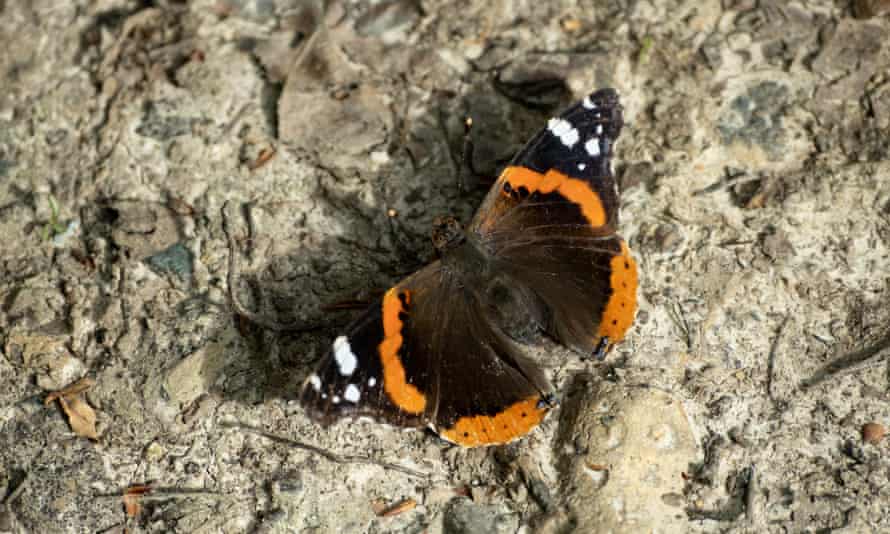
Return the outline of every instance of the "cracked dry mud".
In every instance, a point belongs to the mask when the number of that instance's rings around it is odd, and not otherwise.
[[[890,532],[890,444],[869,423],[890,426],[890,156],[890,8],[882,1],[677,0],[570,2],[303,2],[280,0],[0,1],[0,361],[0,532]],[[465,116],[473,117],[473,167],[488,177],[554,112],[597,87],[619,90],[627,124],[617,145],[615,166],[622,193],[621,228],[640,264],[640,312],[630,335],[603,363],[586,362],[551,342],[533,350],[560,393],[562,404],[531,436],[505,447],[467,450],[449,446],[428,433],[399,431],[372,424],[342,424],[325,430],[309,422],[292,399],[312,365],[355,311],[326,307],[344,300],[367,300],[432,258],[428,234],[433,217],[450,212],[466,222],[485,192],[483,179],[458,192],[456,179]],[[98,441],[76,436],[61,409],[42,400],[85,376],[96,382],[84,395],[97,414]],[[222,209],[225,202],[242,272],[232,288],[248,306],[279,323],[312,328],[305,332],[275,332],[238,319],[228,303],[228,251]],[[140,483],[152,485],[139,510],[126,514],[121,492]],[[323,451],[395,464],[336,462]],[[320,447],[310,450],[245,427]]]

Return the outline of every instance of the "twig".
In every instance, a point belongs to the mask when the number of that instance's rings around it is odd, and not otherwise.
[[[859,372],[877,366],[890,355],[890,334],[883,339],[871,346],[838,358],[826,365],[812,376],[801,383],[801,388],[806,389],[834,376],[842,376]]]
[[[348,455],[338,454],[320,447],[273,434],[261,429],[239,423],[224,422],[220,424],[224,428],[235,428],[262,436],[272,441],[314,453],[334,463],[348,464],[348,463],[376,465],[386,469],[400,472],[418,478],[430,478],[429,474],[418,471],[393,463],[379,461],[364,455]]]
[[[221,209],[222,221],[222,229],[226,237],[229,253],[227,280],[229,302],[238,314],[258,325],[269,330],[280,332],[302,332],[314,330],[321,328],[323,324],[310,324],[299,322],[288,324],[282,323],[265,315],[248,310],[239,299],[236,291],[237,283],[240,278],[240,269],[237,251],[237,245],[229,230],[228,213],[229,201],[226,201]]]
[[[753,463],[748,469],[748,478],[745,493],[745,510],[746,518],[753,523],[759,516],[759,510],[755,510],[757,487],[755,465]]]
[[[2,502],[3,505],[11,505],[22,493],[26,488],[29,482],[31,477],[29,477],[27,472],[25,472],[24,477],[19,483],[6,498]]]
[[[767,392],[770,399],[775,402],[775,398],[773,393],[773,389],[775,366],[775,362],[778,346],[786,326],[791,316],[786,315],[780,325],[771,345],[767,363]]]
[[[684,335],[687,347],[687,350],[692,350],[692,339],[689,325],[685,318],[681,305],[675,301],[672,306],[667,309],[669,317],[671,318],[675,325]]]
[[[150,492],[143,493],[138,495],[139,502],[153,502],[176,498],[222,498],[228,496],[221,493],[203,490],[152,488]],[[118,492],[113,494],[99,494],[93,496],[97,499],[117,500],[122,499],[122,493]]]
[[[737,174],[731,175],[727,174],[725,177],[706,187],[692,192],[692,196],[698,196],[718,191],[722,189],[728,189],[738,184],[743,184],[760,180],[764,177],[760,175],[751,175],[745,172],[742,172]]]

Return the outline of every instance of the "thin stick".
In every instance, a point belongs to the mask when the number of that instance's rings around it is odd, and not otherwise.
[[[237,251],[237,245],[229,230],[228,213],[229,201],[226,201],[221,209],[222,221],[222,228],[227,240],[229,255],[227,279],[229,301],[231,305],[239,315],[264,328],[278,332],[302,332],[320,329],[323,325],[298,322],[291,324],[282,323],[267,316],[247,309],[239,299],[236,291],[237,283],[240,278],[240,269]]]
[[[256,434],[275,442],[311,452],[320,456],[331,462],[345,464],[351,463],[376,465],[386,469],[400,472],[404,474],[418,478],[430,478],[429,474],[418,471],[393,463],[379,461],[363,455],[344,455],[335,453],[317,446],[294,440],[273,434],[261,429],[239,423],[232,423],[224,422],[220,425],[225,428],[235,428]]]
[[[776,355],[780,340],[787,324],[791,316],[786,315],[779,327],[778,331],[774,337],[768,357],[767,366],[767,391],[769,398],[775,402],[775,397],[773,391],[775,364]]]
[[[29,484],[31,478],[26,471],[24,477],[20,482],[16,488],[9,494],[2,504],[7,506],[10,505],[19,497]]]
[[[753,463],[748,469],[748,481],[745,492],[745,508],[746,518],[753,523],[760,515],[759,510],[755,510],[757,490],[757,483],[755,465]]]
[[[220,493],[203,490],[173,489],[152,488],[150,492],[143,493],[135,496],[139,502],[150,502],[176,498],[223,498],[229,496]],[[123,498],[122,492],[112,494],[98,494],[93,497],[99,499],[117,500]]]
[[[837,358],[818,371],[811,377],[802,382],[801,388],[806,389],[834,376],[842,376],[855,373],[875,367],[890,356],[890,334],[883,339],[871,346]]]
[[[673,301],[673,306],[667,308],[668,315],[677,328],[681,331],[684,336],[687,347],[687,350],[692,350],[692,339],[690,329],[688,323],[685,318],[681,305],[677,301]]]

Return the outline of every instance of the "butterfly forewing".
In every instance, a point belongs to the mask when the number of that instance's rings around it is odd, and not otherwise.
[[[611,167],[612,150],[623,125],[622,109],[615,90],[605,89],[592,94],[548,122],[548,126],[535,135],[503,172],[484,201],[470,228],[487,249],[505,265],[518,282],[533,289],[546,304],[550,319],[546,329],[564,344],[585,353],[597,350],[603,338],[607,338],[606,349],[623,338],[635,317],[637,277],[636,265],[625,243],[616,233],[618,218],[618,195]]]

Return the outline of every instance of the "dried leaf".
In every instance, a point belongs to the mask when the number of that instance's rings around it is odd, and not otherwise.
[[[45,398],[45,406],[58,399],[62,409],[68,418],[70,427],[77,435],[98,441],[98,434],[96,428],[96,412],[83,398],[82,393],[95,385],[95,381],[86,377],[61,390],[52,392]]]
[[[370,502],[372,510],[376,516],[381,516],[385,512],[387,508],[386,501],[381,498],[376,498]]]
[[[71,397],[90,389],[95,383],[95,381],[89,378],[85,377],[80,380],[61,390],[55,391],[50,393],[45,400],[45,405],[50,405],[53,401],[62,397]]]
[[[249,170],[253,171],[261,167],[274,157],[276,153],[275,149],[271,148],[265,148],[260,151],[258,156],[255,161],[251,162],[248,166]]]
[[[857,18],[864,19],[882,15],[890,11],[890,0],[854,0],[853,5],[853,10],[854,14]]]
[[[71,428],[77,435],[94,440],[98,440],[98,434],[96,428],[96,414],[92,407],[79,395],[72,396],[63,396],[59,397],[59,401],[63,410],[68,417]]]
[[[597,464],[589,462],[585,462],[586,467],[591,470],[594,471],[606,471],[608,470],[608,466],[601,464]]]
[[[416,500],[412,498],[406,498],[379,512],[377,515],[381,517],[390,517],[404,513],[413,509],[417,506]]]
[[[566,18],[561,21],[561,25],[563,30],[567,33],[575,33],[582,29],[583,23],[580,19],[572,18]]]
[[[152,489],[150,485],[132,485],[126,489],[123,495],[123,499],[126,515],[132,518],[138,516],[141,511],[141,499],[144,494],[150,493]]]

